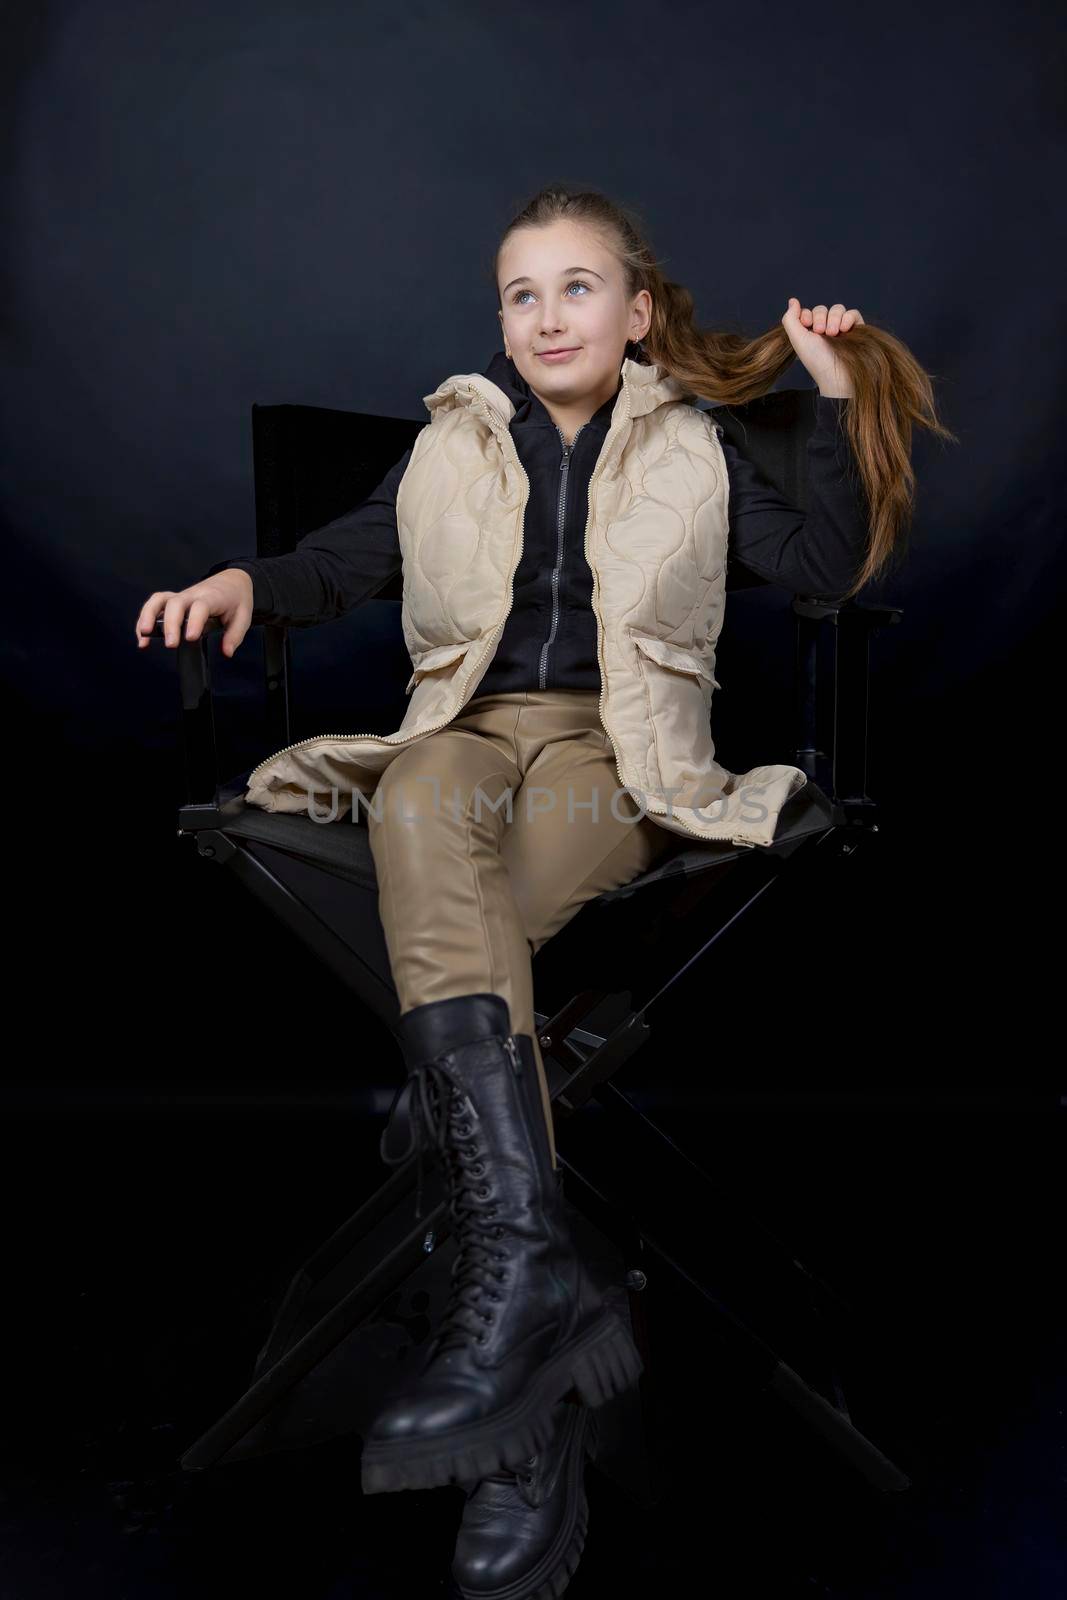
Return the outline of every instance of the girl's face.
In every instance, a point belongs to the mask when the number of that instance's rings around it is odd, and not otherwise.
[[[498,270],[502,329],[515,366],[537,396],[558,406],[580,406],[586,401],[595,409],[616,391],[627,339],[641,339],[650,324],[651,298],[648,289],[626,298],[621,264],[590,230],[570,221],[559,220],[543,228],[521,228],[510,235],[499,255]],[[543,359],[542,352],[566,349],[574,352],[554,360]]]

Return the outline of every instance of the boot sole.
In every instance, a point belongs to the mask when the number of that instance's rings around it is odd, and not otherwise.
[[[438,1487],[456,1482],[478,1480],[547,1447],[552,1435],[551,1409],[574,1386],[585,1404],[594,1410],[632,1385],[642,1375],[643,1360],[617,1313],[609,1309],[580,1337],[561,1349],[540,1368],[521,1398],[503,1410],[472,1425],[427,1439],[369,1440],[364,1445],[360,1466],[363,1494]]]
[[[452,1600],[558,1600],[568,1586],[581,1560],[588,1532],[588,1500],[585,1485],[585,1473],[588,1456],[588,1445],[584,1434],[575,1447],[575,1459],[569,1467],[567,1514],[555,1543],[536,1566],[510,1584],[492,1590],[465,1588],[453,1570],[450,1574]]]

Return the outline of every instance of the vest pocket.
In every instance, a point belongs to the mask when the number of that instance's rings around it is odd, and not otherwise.
[[[722,687],[702,658],[693,651],[671,644],[656,637],[639,632],[631,628],[631,636],[638,647],[649,659],[670,670],[691,675],[716,688]]]
[[[409,694],[414,688],[427,674],[449,665],[456,661],[470,650],[474,641],[465,641],[458,644],[451,644],[434,647],[418,653],[412,657],[414,670],[405,688],[405,694]]]
[[[706,803],[708,780],[714,775],[714,748],[711,733],[711,701],[717,682],[709,666],[691,649],[670,644],[654,636],[629,629],[636,647],[637,670],[645,688],[649,723],[647,734],[650,744],[647,760],[648,780],[652,788],[670,792],[674,805],[681,808]]]

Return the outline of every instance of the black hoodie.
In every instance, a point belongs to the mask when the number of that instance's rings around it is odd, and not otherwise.
[[[512,606],[492,662],[478,686],[477,695],[540,689],[600,690],[596,623],[591,604],[593,578],[584,554],[588,484],[610,424],[617,392],[581,427],[571,445],[503,351],[495,353],[484,373],[511,398],[516,408],[509,427],[530,486]],[[864,500],[845,474],[850,452],[840,417],[845,401],[815,395],[816,424],[807,442],[808,514],[791,505],[720,432],[730,487],[728,560],[795,593],[837,597],[848,588],[864,555],[868,533]],[[377,592],[403,568],[395,512],[397,488],[412,454],[409,448],[368,498],[351,511],[305,536],[293,553],[271,558],[228,558],[213,565],[203,577],[233,566],[253,576],[253,622],[308,626],[341,616]]]

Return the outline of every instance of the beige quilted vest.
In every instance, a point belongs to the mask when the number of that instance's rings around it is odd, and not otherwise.
[[[584,551],[594,577],[601,682],[600,715],[614,752],[619,783],[655,822],[685,837],[753,846],[771,844],[782,805],[808,780],[799,767],[773,763],[734,776],[716,761],[710,726],[716,647],[724,616],[728,520],[728,470],[714,425],[662,368],[623,360],[622,382],[591,482]],[[424,398],[432,420],[418,435],[396,499],[404,575],[402,627],[414,670],[407,686],[411,702],[395,734],[315,735],[273,755],[251,772],[245,801],[271,812],[307,812],[314,820],[333,821],[352,810],[355,791],[370,803],[381,772],[403,748],[447,726],[476,694],[510,612],[512,579],[520,558],[529,482],[508,427],[515,408],[500,388],[481,374],[459,374]]]

